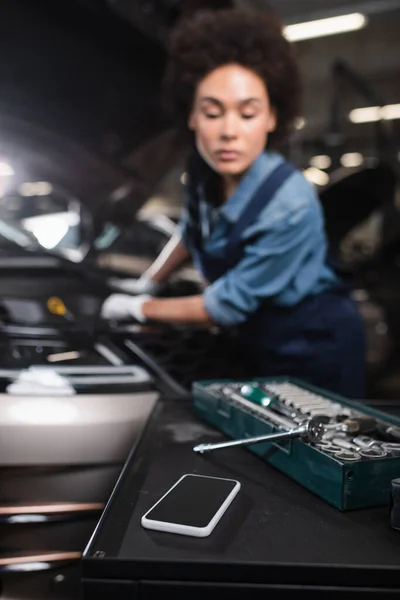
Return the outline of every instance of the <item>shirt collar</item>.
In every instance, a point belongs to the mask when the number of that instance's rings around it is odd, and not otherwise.
[[[234,222],[238,220],[241,214],[248,204],[256,191],[262,182],[284,159],[279,155],[265,151],[258,156],[242,179],[234,192],[222,206],[220,212],[227,220]]]

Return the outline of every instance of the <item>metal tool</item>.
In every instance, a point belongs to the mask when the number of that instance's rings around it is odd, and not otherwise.
[[[315,444],[317,448],[329,454],[333,454],[337,458],[344,460],[356,460],[355,456],[366,458],[384,458],[388,453],[392,453],[392,448],[391,444],[379,446],[379,442],[365,436],[360,436],[360,438],[349,439],[334,437],[329,440],[326,440],[324,435],[322,440],[316,444]],[[400,443],[394,450],[394,453],[398,452],[400,456]]]
[[[307,437],[309,441],[315,443],[322,439],[323,434],[325,430],[325,426],[329,419],[321,417],[316,417],[309,420],[304,426],[293,428],[288,431],[284,432],[265,435],[219,443],[207,444],[201,444],[193,448],[194,452],[203,454],[202,453],[220,449],[228,448],[236,446],[243,446],[263,443],[272,442],[301,437]]]
[[[378,423],[377,428],[378,432],[384,437],[386,442],[390,442],[399,443],[400,441],[400,428],[384,423]]]
[[[332,409],[324,407],[318,407],[316,408],[311,408],[307,411],[309,415],[314,416],[325,415],[331,417],[335,417],[335,413]]]
[[[330,440],[332,444],[342,449],[354,451],[358,452],[361,448],[355,444],[350,442],[348,439],[344,438],[335,437]]]
[[[351,416],[351,409],[344,410],[340,403],[330,401],[320,395],[289,386],[288,391],[284,385],[284,389],[279,385],[263,385],[262,388],[269,397],[274,397],[282,406],[290,407],[304,415],[315,416],[321,415],[336,416],[340,414],[344,416]]]
[[[340,454],[344,452],[349,452],[352,454],[357,454],[360,452],[360,448],[356,447],[356,446],[349,443],[342,439],[337,440],[340,443],[336,443],[333,441],[326,441],[323,437],[322,441],[315,444],[315,447],[324,452],[328,454],[335,455]],[[340,442],[344,442],[343,444]]]
[[[300,399],[289,397],[284,399],[285,402],[298,408],[302,408],[314,406],[318,406],[331,407],[331,403],[323,401],[322,399],[314,398],[308,398]]]
[[[370,448],[376,446],[380,446],[380,442],[379,441],[369,437],[360,435],[361,436],[354,437],[352,440],[353,443],[360,448]],[[400,449],[400,445],[399,443],[399,447]]]
[[[395,457],[399,457],[400,455],[400,444],[398,443],[383,442],[380,447],[388,453]]]
[[[326,427],[327,430],[332,430],[341,431],[350,434],[368,433],[376,430],[377,425],[377,421],[373,418],[368,416],[359,416],[355,417],[347,418],[345,420],[338,423],[332,424]]]
[[[332,444],[331,447],[327,448],[324,448],[323,451],[324,452],[327,454],[329,454],[335,456],[344,452],[347,452],[353,454],[356,452],[350,450],[346,450],[337,446]]]
[[[308,404],[299,404],[298,407],[299,411],[303,413],[308,412],[311,410],[316,409],[322,409],[330,411],[331,409],[330,405],[325,403],[320,403],[310,404],[306,403]]]
[[[329,449],[334,445],[329,441],[324,441],[324,439],[321,440],[314,445],[318,448],[323,449]]]
[[[362,457],[369,458],[381,458],[387,456],[387,452],[384,449],[376,447],[372,447],[370,448],[365,448],[360,450],[360,453]]]
[[[335,453],[343,451],[343,448],[340,447],[328,441],[329,442],[327,442],[323,440],[322,441],[315,444],[316,448],[325,452],[329,454],[335,454]]]
[[[305,419],[298,410],[289,406],[275,395],[254,385],[245,384],[239,389],[242,396],[265,408],[269,408],[293,420],[297,420],[304,421]]]
[[[332,430],[326,429],[328,430],[324,433],[323,440],[324,442],[328,442],[332,441],[333,438],[337,438],[339,437],[344,438],[348,438],[347,434],[344,432]]]
[[[254,403],[246,399],[236,392],[232,391],[229,387],[225,386],[222,390],[222,393],[233,401],[239,404],[250,411],[258,413],[261,417],[263,416],[275,425],[285,429],[292,429],[296,424],[293,420],[280,415],[273,411],[265,407],[258,406]]]
[[[343,450],[343,451],[335,453],[333,457],[344,462],[352,462],[357,461],[361,459],[361,454],[359,453],[348,450]]]

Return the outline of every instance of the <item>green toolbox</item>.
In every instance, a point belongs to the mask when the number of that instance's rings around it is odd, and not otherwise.
[[[381,412],[294,379],[282,377],[247,381],[220,380],[194,382],[192,388],[193,405],[197,414],[231,438],[244,441],[224,444],[202,444],[195,449],[200,452],[224,448],[225,453],[229,453],[229,445],[245,445],[253,452],[340,510],[347,510],[389,504],[391,480],[400,477],[400,419]],[[278,433],[269,442],[257,439],[249,443],[247,438],[256,438]]]

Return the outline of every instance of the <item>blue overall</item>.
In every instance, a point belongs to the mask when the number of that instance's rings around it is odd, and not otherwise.
[[[282,375],[295,377],[350,398],[364,398],[365,346],[363,324],[354,302],[349,296],[347,287],[341,282],[331,289],[306,297],[294,306],[278,306],[267,298],[255,313],[251,314],[245,324],[239,326],[239,348],[245,367],[246,376],[265,377]],[[260,213],[273,198],[278,190],[295,169],[290,163],[283,162],[262,183],[229,233],[224,258],[216,257],[204,251],[200,239],[191,249],[193,262],[207,281],[214,282],[235,266],[242,259],[243,249],[240,239],[244,230],[255,221]]]

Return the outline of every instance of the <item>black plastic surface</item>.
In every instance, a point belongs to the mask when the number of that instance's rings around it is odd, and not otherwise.
[[[287,586],[349,586],[353,588],[400,589],[400,536],[390,528],[388,507],[341,513],[243,449],[224,450],[203,457],[192,453],[192,447],[201,440],[219,441],[224,437],[195,418],[189,405],[181,402],[159,405],[136,451],[132,453],[83,561],[83,576],[100,580],[104,578],[137,581],[171,581]],[[140,524],[140,517],[184,472],[238,479],[242,485],[241,493],[208,539],[193,539],[171,534],[144,530]],[[102,558],[91,558],[100,550]]]

